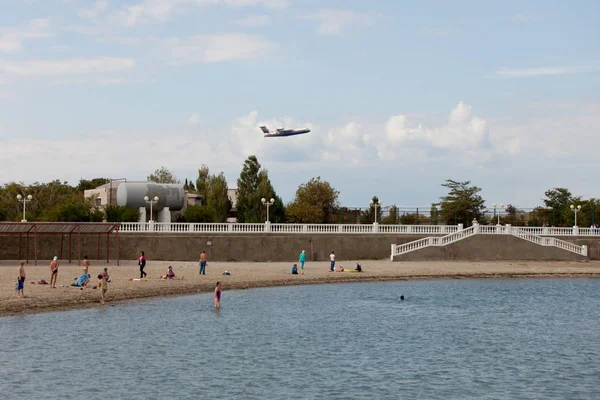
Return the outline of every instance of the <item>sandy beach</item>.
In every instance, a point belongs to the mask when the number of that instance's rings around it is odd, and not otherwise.
[[[209,262],[205,276],[199,275],[198,263],[192,262],[149,262],[145,270],[148,275],[144,280],[131,280],[140,277],[136,261],[122,261],[120,266],[92,259],[89,272],[92,276],[89,286],[82,289],[70,286],[82,273],[83,267],[63,261],[60,266],[57,287],[31,283],[43,279],[50,281],[49,260],[38,262],[39,266],[26,265],[25,298],[16,297],[15,287],[18,262],[0,262],[0,316],[67,310],[80,308],[101,307],[99,291],[93,288],[98,283],[97,275],[107,266],[111,279],[107,294],[107,304],[127,300],[154,297],[181,295],[210,291],[217,281],[222,281],[224,291],[272,286],[382,280],[495,278],[544,277],[567,277],[600,278],[600,262],[392,262],[388,260],[362,260],[363,273],[329,272],[329,262],[306,262],[304,275],[291,275],[291,263]],[[159,276],[167,274],[168,265],[172,265],[177,277],[184,277],[180,280],[161,280]],[[340,261],[335,266],[353,269],[356,262]],[[225,269],[232,275],[223,276]]]

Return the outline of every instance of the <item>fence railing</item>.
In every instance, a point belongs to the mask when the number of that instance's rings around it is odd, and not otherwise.
[[[517,228],[512,230],[512,235],[520,238],[537,244],[542,246],[555,247],[571,252],[584,256],[587,256],[587,246],[585,245],[580,246],[573,243],[552,237],[544,237],[524,231],[522,228]]]
[[[456,225],[396,225],[364,224],[303,224],[269,223],[160,223],[154,222],[150,223],[124,222],[120,223],[119,232],[124,233],[149,232],[166,233],[267,233],[300,234],[304,233],[315,234],[337,234],[341,233],[348,234],[412,234],[445,235],[459,232],[463,230],[462,224]],[[522,232],[540,236],[589,236],[600,237],[600,229],[573,227],[569,228],[563,227],[512,227],[508,225],[478,225],[478,234],[510,234],[513,230],[518,229]]]
[[[122,222],[119,228],[119,232],[124,233],[146,232],[169,233],[287,233],[294,234],[309,233],[330,234],[334,233],[357,234],[377,233],[392,234],[435,234],[444,235],[462,230],[462,225],[395,225],[363,224],[296,224],[274,223],[161,223],[153,222],[144,223]]]

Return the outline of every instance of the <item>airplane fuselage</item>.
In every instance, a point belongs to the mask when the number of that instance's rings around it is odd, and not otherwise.
[[[310,129],[302,129],[300,130],[278,130],[274,133],[266,133],[265,132],[264,137],[283,137],[296,135],[308,133],[310,132]]]

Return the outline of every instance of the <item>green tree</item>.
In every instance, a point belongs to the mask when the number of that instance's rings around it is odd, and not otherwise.
[[[163,166],[162,165],[159,169],[155,170],[155,172],[147,177],[147,181],[152,181],[157,183],[172,184],[180,183],[176,177],[170,170]]]
[[[394,225],[399,223],[398,211],[398,207],[395,205],[393,205],[389,207],[388,213],[386,216],[382,216],[381,221],[382,224],[389,224]]]
[[[210,175],[208,182],[208,191],[206,199],[206,206],[211,209],[214,216],[214,222],[226,222],[228,214],[231,207],[231,203],[228,196],[228,188],[226,179],[224,173],[222,172],[218,175]]]
[[[245,161],[240,176],[237,181],[238,190],[237,197],[237,220],[242,223],[249,222],[259,222],[260,218],[260,198],[256,194],[259,182],[259,174],[261,166],[255,155],[250,155]]]
[[[289,222],[308,223],[330,223],[334,222],[334,211],[339,208],[338,201],[339,192],[334,189],[327,181],[322,181],[320,177],[313,178],[308,182],[300,185],[297,190],[294,200],[288,206],[286,210],[286,217]]]
[[[107,222],[138,222],[140,218],[140,214],[138,209],[126,207],[127,206],[110,205],[105,208],[105,214]]]
[[[254,223],[266,221],[266,208],[261,201],[262,197],[266,200],[274,199],[274,204],[269,209],[269,220],[272,222],[283,222],[285,217],[285,208],[281,199],[276,193],[269,178],[267,170],[263,169],[255,156],[251,155],[245,161],[240,176],[237,181],[238,190],[237,197],[237,218],[238,222]]]
[[[94,189],[102,185],[106,184],[110,182],[110,179],[106,178],[95,178],[90,180],[80,179],[80,180],[78,184],[74,189],[78,192],[83,192],[86,190]]]
[[[215,221],[215,213],[214,209],[209,207],[205,205],[201,206],[195,205],[191,205],[186,208],[184,215],[186,222],[195,223],[207,223]]]
[[[543,200],[546,208],[551,209],[554,223],[554,226],[573,226],[574,222],[574,213],[570,208],[571,204],[575,206],[580,205],[584,208],[586,202],[578,196],[573,196],[569,190],[565,188],[553,188],[545,192],[546,199]],[[583,213],[578,213],[578,225],[583,226],[587,225],[587,221]]]
[[[434,202],[432,205],[431,203],[430,214],[431,224],[434,225],[438,225],[438,209],[436,204]]]
[[[482,190],[479,187],[473,186],[470,181],[461,182],[448,179],[442,186],[449,189],[449,193],[445,196],[441,198],[440,208],[440,214],[447,224],[457,224],[462,223],[465,227],[471,225],[473,220],[482,221],[483,219],[484,201],[478,193]]]
[[[203,164],[202,166],[198,171],[198,177],[196,180],[196,192],[203,197],[204,205],[212,210],[208,213],[213,216],[214,220],[212,221],[201,221],[204,222],[226,222],[231,205],[228,195],[228,185],[224,173],[222,172],[218,175],[210,174],[209,167]]]
[[[196,193],[204,197],[204,201],[206,204],[206,199],[208,195],[209,170],[208,166],[203,164],[198,171],[198,177],[196,180]]]

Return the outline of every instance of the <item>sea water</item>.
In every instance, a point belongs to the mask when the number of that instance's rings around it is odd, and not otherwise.
[[[0,318],[0,399],[322,399],[387,399],[408,398],[431,399],[595,399],[600,398],[600,279],[525,279],[521,280],[456,280],[381,282],[302,286],[229,291],[225,280],[221,311],[215,311],[211,294],[113,304],[92,309]]]

